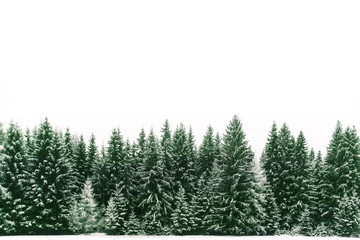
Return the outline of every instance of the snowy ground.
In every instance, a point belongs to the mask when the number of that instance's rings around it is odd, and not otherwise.
[[[8,237],[0,236],[0,240],[6,240],[4,239],[15,240],[60,240],[64,239],[69,240],[101,240],[105,239],[124,240],[215,240],[228,239],[237,240],[235,239],[244,240],[268,240],[266,239],[275,240],[288,240],[286,239],[295,240],[340,240],[346,239],[348,238],[332,237],[314,237],[292,236],[265,236],[260,237],[256,236],[242,237],[220,236],[110,236],[102,234],[93,234],[89,235],[70,235],[48,236],[14,236]]]

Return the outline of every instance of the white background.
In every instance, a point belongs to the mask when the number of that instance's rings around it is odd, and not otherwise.
[[[158,134],[165,119],[169,119],[172,129],[182,121],[187,127],[191,125],[199,145],[209,123],[221,134],[235,113],[239,116],[250,144],[259,158],[274,120],[280,127],[285,121],[296,136],[302,129],[311,147],[325,152],[337,120],[360,129],[359,89],[360,71],[360,1],[307,0],[295,1],[198,1],[194,0],[168,1],[96,1],[86,0],[35,1],[0,1],[0,122],[16,121],[24,128],[32,128],[47,116],[54,127],[64,129],[68,126],[73,133],[84,134],[87,141],[92,131],[97,137],[99,145],[106,144],[113,127],[120,127],[124,137],[135,141],[142,126],[147,132],[152,126]]]

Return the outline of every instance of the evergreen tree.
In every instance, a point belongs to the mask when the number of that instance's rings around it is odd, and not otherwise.
[[[124,180],[125,172],[125,156],[124,143],[123,138],[120,132],[120,129],[113,129],[112,134],[108,143],[107,153],[107,157],[106,161],[107,161],[108,176],[109,182],[108,189],[106,190],[108,195],[107,200],[108,201],[110,197],[115,191],[118,187],[122,188],[118,184],[123,184]]]
[[[171,195],[163,190],[168,188],[169,181],[165,177],[163,173],[164,171],[164,164],[160,156],[159,143],[154,134],[153,130],[151,130],[147,140],[145,156],[145,159],[141,173],[143,181],[142,191],[140,197],[140,206],[142,210],[142,214],[144,229],[147,234],[156,234],[165,233],[170,223],[170,216],[172,212],[171,204],[172,200]]]
[[[295,175],[297,167],[295,161],[295,140],[286,124],[284,124],[280,130],[277,137],[278,137],[278,148],[274,155],[274,156],[278,156],[273,159],[270,158],[269,161],[274,160],[275,171],[271,186],[280,212],[280,229],[286,232],[291,230],[295,225],[296,221],[294,214],[294,207],[296,203],[296,192],[298,188],[296,184],[296,177]]]
[[[161,134],[162,133],[160,142],[161,148],[161,156],[163,159],[164,164],[166,173],[169,176],[171,176],[174,170],[174,164],[172,154],[173,149],[172,144],[172,139],[170,127],[168,120],[166,120],[161,130]]]
[[[52,150],[53,148],[52,154],[54,158],[55,162],[55,176],[54,180],[55,190],[55,196],[56,200],[53,205],[53,209],[52,214],[56,216],[56,222],[55,226],[58,231],[66,232],[68,228],[68,224],[67,220],[68,210],[71,202],[72,190],[74,188],[73,183],[71,172],[71,164],[63,155],[63,146],[61,142],[59,133],[55,131],[53,135]]]
[[[125,234],[128,235],[141,235],[143,234],[143,230],[142,230],[140,221],[138,217],[136,215],[134,211],[132,211],[129,217],[129,218],[125,223]]]
[[[173,139],[172,145],[173,149],[172,154],[174,162],[175,171],[174,172],[174,182],[175,186],[174,189],[177,193],[182,186],[184,189],[186,194],[191,194],[193,191],[192,181],[190,173],[191,167],[188,152],[189,154],[189,149],[188,138],[186,134],[186,130],[184,125],[180,124],[176,129],[173,136],[172,141]]]
[[[136,191],[134,195],[135,198],[137,199],[140,194],[140,190],[142,183],[141,175],[139,170],[142,169],[142,168],[144,161],[146,149],[146,135],[144,129],[141,129],[139,136],[136,143],[135,143],[133,147],[133,151],[135,151],[132,162],[132,168],[138,170],[134,172],[134,178],[135,186],[134,186]],[[135,214],[139,215],[139,209],[135,208]],[[138,205],[138,202],[136,202],[136,205]]]
[[[9,221],[8,218],[9,218],[8,213],[11,212],[12,204],[8,204],[13,201],[12,200],[12,199],[6,188],[4,188],[0,183],[0,235],[4,235],[14,233],[16,230],[14,226],[14,221]]]
[[[336,208],[335,206],[334,217],[335,225],[333,226],[335,231],[336,235],[344,237],[358,237],[360,233],[360,218],[359,203],[360,203],[358,195],[355,193],[349,197],[346,192],[343,197],[339,199]]]
[[[308,152],[307,143],[304,135],[301,131],[295,143],[294,154],[294,160],[292,166],[292,173],[295,178],[290,187],[293,192],[293,199],[292,204],[290,207],[293,223],[291,224],[294,226],[298,226],[301,222],[300,218],[305,210],[309,211],[309,207],[311,203],[313,197],[311,193],[313,186],[311,180],[311,167],[309,159]]]
[[[113,197],[111,197],[109,201],[108,205],[106,209],[105,216],[105,231],[107,234],[114,235],[118,233],[120,228],[121,227],[119,221],[118,223],[119,216]]]
[[[276,203],[274,195],[271,188],[267,182],[266,181],[263,187],[264,195],[264,215],[265,219],[264,223],[265,229],[267,235],[274,235],[278,233],[279,229],[279,224],[280,216],[279,209]]]
[[[173,212],[171,216],[172,222],[172,232],[178,235],[183,235],[189,233],[191,229],[191,217],[192,213],[186,198],[184,189],[182,188],[181,187],[178,193],[175,197],[175,203],[176,207]]]
[[[197,167],[197,173],[200,177],[203,173],[206,179],[209,177],[216,157],[215,154],[215,145],[213,131],[213,127],[209,126],[201,144],[199,150],[199,155]]]
[[[81,194],[78,201],[74,202],[70,209],[69,218],[69,227],[72,232],[77,234],[86,233],[92,233],[97,231],[99,218],[98,210],[93,196],[92,190],[92,186],[89,178],[85,183]]]
[[[279,170],[278,170],[280,166],[279,153],[278,131],[277,128],[276,123],[273,123],[265,148],[264,152],[261,158],[262,167],[264,171],[266,178],[267,181],[273,192],[277,190],[276,187],[277,182],[279,177]]]
[[[328,203],[328,209],[327,217],[331,217],[329,220],[329,225],[336,234],[344,235],[345,233],[339,230],[343,224],[344,229],[349,228],[348,224],[344,225],[346,221],[354,221],[357,219],[357,215],[359,211],[359,205],[354,209],[352,209],[352,214],[348,213],[347,219],[344,218],[345,215],[339,216],[339,211],[345,211],[350,206],[343,203],[344,199],[349,200],[358,197],[360,177],[359,175],[360,159],[360,142],[356,132],[355,128],[347,128],[343,133],[340,123],[338,123],[328,148],[328,153],[326,159],[327,165],[325,178],[328,184],[325,201]],[[358,232],[353,232],[353,234],[358,234]]]
[[[3,173],[1,177],[0,185],[6,186],[7,190],[7,197],[3,198],[4,204],[7,207],[3,209],[3,220],[6,224],[6,229],[7,233],[25,233],[27,226],[28,215],[26,210],[28,203],[26,197],[27,183],[29,178],[28,165],[24,143],[23,135],[18,125],[12,122],[11,122],[7,131],[3,151],[3,157],[1,166]]]
[[[91,180],[92,182],[94,197],[99,206],[104,209],[108,202],[109,196],[112,194],[109,194],[109,171],[108,166],[106,160],[107,159],[105,147],[104,149],[104,145],[101,150],[100,155],[96,160],[93,165],[92,168],[93,175]]]
[[[240,235],[257,235],[266,233],[263,226],[264,218],[264,211],[261,205],[261,198],[259,194],[258,184],[255,177],[253,160],[254,154],[249,146],[242,129],[242,125],[238,117],[236,115],[227,127],[224,137],[223,152],[223,158],[220,167],[220,177],[221,181],[219,187],[220,205],[215,208],[215,218],[213,219],[213,225],[210,229],[215,230],[219,233],[223,234]]]
[[[88,163],[87,164],[87,159],[86,144],[82,135],[80,135],[80,137],[79,141],[75,144],[74,151],[74,166],[75,172],[77,179],[77,184],[76,182],[77,188],[77,193],[80,193],[83,186],[87,178],[87,172],[89,167],[90,167]]]
[[[94,134],[91,134],[87,151],[86,159],[86,163],[84,167],[85,173],[85,177],[87,178],[91,178],[93,174],[92,170],[92,166],[97,162],[97,158],[99,157],[96,143],[96,139]]]
[[[109,203],[107,209],[105,213],[105,230],[110,234],[125,234],[126,229],[125,228],[125,222],[127,221],[130,204],[122,192],[124,190],[122,189],[117,189],[114,193],[113,197],[110,198]]]
[[[41,233],[52,233],[62,231],[64,230],[63,220],[62,207],[64,194],[66,195],[65,190],[69,186],[65,186],[67,177],[67,167],[63,160],[61,159],[59,137],[53,130],[47,118],[40,124],[40,125],[36,133],[34,144],[34,153],[31,162],[31,177],[30,179],[31,189],[28,193],[32,204],[29,208],[31,215],[29,223],[32,232]]]

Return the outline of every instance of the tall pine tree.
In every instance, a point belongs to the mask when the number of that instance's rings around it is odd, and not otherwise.
[[[26,233],[28,216],[27,207],[30,203],[27,199],[26,192],[28,187],[29,169],[24,142],[23,135],[18,125],[12,122],[11,122],[7,130],[3,151],[2,169],[3,173],[1,177],[0,185],[6,187],[7,194],[8,197],[4,198],[5,202],[3,204],[7,206],[3,211],[3,220],[8,227],[6,229],[6,233]]]
[[[223,158],[220,163],[220,183],[218,191],[220,198],[219,206],[215,207],[213,216],[211,229],[221,234],[240,235],[255,235],[264,234],[265,230],[263,226],[264,220],[264,211],[261,204],[261,200],[258,189],[258,183],[255,177],[254,166],[254,154],[249,146],[242,129],[242,125],[238,117],[234,116],[227,128],[223,139]]]

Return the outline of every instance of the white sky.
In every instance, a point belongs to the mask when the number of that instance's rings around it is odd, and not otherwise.
[[[198,0],[162,1],[97,1],[85,0],[35,1],[0,1],[0,122],[16,121],[24,128],[28,125],[31,129],[47,115],[53,126],[64,129],[69,126],[73,133],[84,134],[87,140],[92,131],[97,137],[99,145],[107,142],[113,127],[119,127],[126,138],[135,139],[143,126],[147,132],[152,126],[158,134],[165,119],[169,119],[173,131],[180,122],[192,127],[199,144],[209,124],[222,134],[234,114],[238,114],[241,119],[250,144],[259,157],[273,121],[281,125],[286,121],[295,135],[303,129],[310,147],[325,151],[338,119],[345,125],[356,126],[360,132],[359,88],[360,72],[360,1],[303,0],[299,1],[224,1]]]

